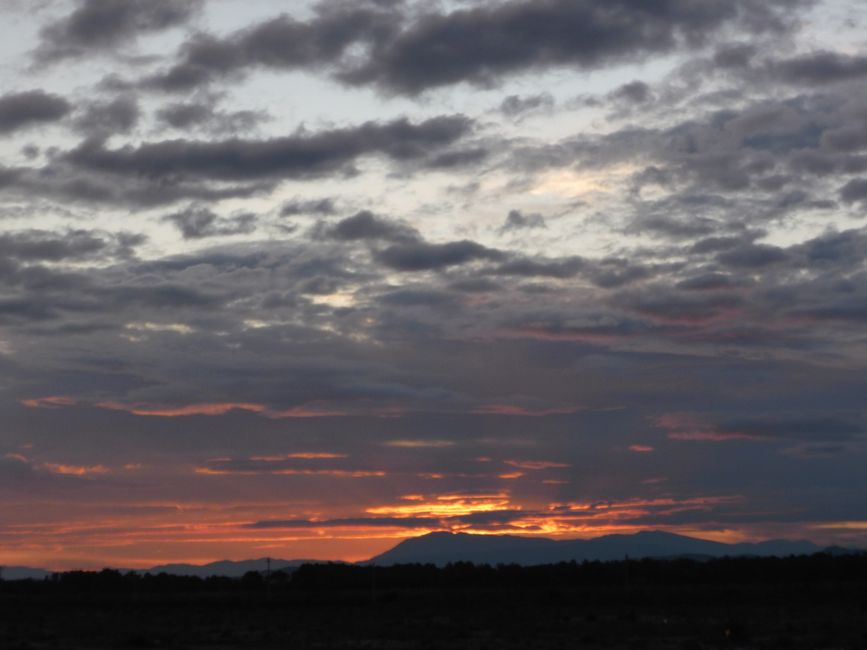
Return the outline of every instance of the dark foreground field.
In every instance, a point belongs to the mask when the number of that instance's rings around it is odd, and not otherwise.
[[[867,557],[819,555],[808,558],[716,560],[702,563],[684,560],[552,565],[532,568],[455,565],[442,569],[427,566],[380,568],[327,565],[301,567],[293,576],[249,574],[241,580],[122,575],[115,572],[64,574],[46,582],[0,583],[0,649],[49,648],[529,648],[633,648],[637,649],[762,648],[867,648]]]

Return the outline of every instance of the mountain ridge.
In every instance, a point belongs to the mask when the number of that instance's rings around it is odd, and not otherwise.
[[[863,550],[838,547],[822,547],[807,540],[789,540],[775,539],[756,542],[730,544],[655,530],[629,534],[614,534],[586,539],[557,540],[545,537],[531,537],[512,535],[481,535],[440,531],[403,540],[390,549],[357,565],[428,564],[442,565],[462,561],[484,564],[548,564],[572,561],[608,561],[625,559],[689,557],[695,559],[729,556],[773,556],[806,555],[821,552],[836,554],[867,552]],[[221,560],[205,564],[171,563],[133,571],[142,574],[168,574],[204,578],[215,576],[238,578],[250,571],[266,572],[268,558],[236,561]],[[43,579],[52,575],[53,571],[29,567],[5,566],[1,577],[6,580]],[[291,571],[304,564],[330,562],[326,560],[295,559],[289,560],[270,558],[271,571]],[[125,572],[130,569],[115,569]]]
[[[405,540],[389,550],[368,560],[365,564],[387,565],[409,563],[430,563],[440,565],[458,561],[493,564],[544,564],[568,561],[602,561],[619,560],[629,557],[634,559],[675,557],[774,556],[809,554],[820,552],[823,547],[805,540],[767,540],[762,542],[730,544],[659,531],[643,531],[630,535],[616,534],[587,539],[567,540],[555,540],[548,538],[533,538],[508,535],[494,536],[439,532]]]

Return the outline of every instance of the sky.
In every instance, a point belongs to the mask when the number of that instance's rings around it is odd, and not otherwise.
[[[573,538],[656,529],[730,542],[780,538],[867,547],[867,39],[867,5],[841,0],[5,0],[0,7],[0,564],[68,569],[265,557],[360,560],[431,530]]]

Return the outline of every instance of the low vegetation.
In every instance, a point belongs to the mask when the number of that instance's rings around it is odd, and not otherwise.
[[[820,555],[783,558],[732,558],[704,561],[686,559],[572,563],[527,567],[513,565],[493,567],[459,563],[440,568],[429,565],[378,567],[335,564],[305,565],[291,573],[249,573],[240,579],[124,574],[114,571],[61,573],[43,581],[0,582],[0,647],[15,650],[43,648],[574,648],[669,648],[678,650],[708,648],[867,648],[867,555]]]

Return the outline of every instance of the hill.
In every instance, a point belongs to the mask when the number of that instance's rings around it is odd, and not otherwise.
[[[234,561],[225,560],[202,565],[185,564],[181,563],[160,565],[138,572],[143,573],[159,574],[163,573],[180,576],[191,576],[203,578],[214,576],[220,576],[233,578],[241,577],[248,572],[255,571],[265,573],[267,569],[267,558],[261,558],[252,560]],[[291,571],[304,564],[316,563],[316,560],[291,560],[271,559],[271,571]]]
[[[0,572],[0,577],[4,580],[26,580],[28,579],[41,580],[51,575],[50,571],[35,568],[15,566],[4,566]]]

